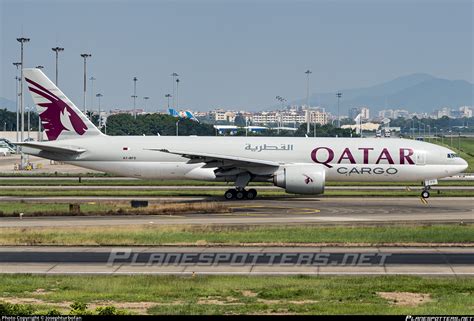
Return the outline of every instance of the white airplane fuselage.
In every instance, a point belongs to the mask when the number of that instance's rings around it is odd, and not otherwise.
[[[40,69],[26,67],[23,71],[25,81],[32,95],[49,142],[17,142],[26,153],[116,175],[149,179],[183,179],[229,181],[235,182],[236,188],[225,192],[225,199],[255,199],[256,189],[244,190],[250,181],[270,181],[289,193],[315,195],[324,193],[325,181],[423,181],[427,190],[433,180],[459,173],[467,168],[467,163],[447,148],[424,142],[402,139],[259,137],[135,136],[108,136],[103,134],[65,95]],[[424,189],[422,197],[429,197],[428,191]]]
[[[86,149],[82,154],[70,156],[25,148],[27,153],[61,161],[89,169],[101,171],[117,175],[147,179],[184,179],[207,180],[226,180],[216,176],[212,167],[203,168],[203,163],[189,163],[189,159],[181,156],[158,151],[156,149],[175,149],[184,150],[190,153],[209,153],[242,158],[277,162],[283,167],[289,164],[316,165],[324,168],[327,181],[416,181],[441,178],[454,175],[466,169],[468,163],[447,148],[429,143],[406,139],[354,138],[305,138],[283,137],[231,137],[161,136],[104,136],[78,138],[47,142],[52,146],[62,146]],[[272,173],[268,173],[268,169],[260,169],[256,166],[254,181],[268,180]]]

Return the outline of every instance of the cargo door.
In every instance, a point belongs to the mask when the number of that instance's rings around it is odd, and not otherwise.
[[[423,151],[417,151],[415,154],[415,161],[416,165],[425,165],[426,163],[426,153]]]

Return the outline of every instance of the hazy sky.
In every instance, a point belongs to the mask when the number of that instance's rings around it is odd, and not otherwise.
[[[103,93],[102,104],[105,108],[131,106],[133,91],[133,76],[138,77],[137,96],[151,96],[148,105],[161,110],[166,107],[165,94],[172,91],[171,72],[180,73],[179,105],[184,108],[207,110],[219,107],[242,109],[274,105],[276,94],[291,100],[306,97],[305,69],[312,69],[311,92],[328,92],[340,89],[367,86],[415,72],[423,72],[447,79],[462,79],[473,82],[473,0],[431,0],[259,1],[44,1],[0,0],[1,37],[0,96],[14,100],[15,86],[15,68],[11,62],[19,60],[19,44],[15,39],[22,35],[32,39],[25,47],[25,66],[43,65],[45,73],[54,80],[54,52],[50,49],[58,45],[66,49],[60,55],[60,87],[77,106],[82,107],[82,75],[83,61],[79,53],[87,52],[93,55],[88,61],[88,76],[96,76],[95,91]]]

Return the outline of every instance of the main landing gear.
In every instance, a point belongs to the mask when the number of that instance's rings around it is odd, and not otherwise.
[[[252,200],[257,196],[257,191],[254,189],[244,190],[246,189],[230,189],[225,192],[224,196],[227,200],[238,199],[236,200],[241,200],[245,199]]]
[[[230,200],[234,199],[241,200],[245,199],[250,200],[256,199],[257,192],[254,188],[247,190],[245,188],[250,181],[251,177],[249,173],[240,173],[236,178],[235,184],[237,188],[227,190],[224,195],[225,199]]]

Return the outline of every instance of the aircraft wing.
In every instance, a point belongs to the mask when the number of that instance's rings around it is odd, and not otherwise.
[[[238,168],[261,167],[268,167],[276,169],[281,165],[276,162],[272,161],[255,159],[249,158],[224,155],[208,153],[201,153],[176,150],[160,149],[155,148],[151,148],[147,150],[158,151],[181,156],[190,159],[189,163],[206,163],[205,167],[211,167],[230,168],[234,167]]]
[[[76,147],[68,146],[67,147],[61,146],[54,146],[49,144],[34,142],[19,142],[14,144],[17,145],[40,150],[50,152],[64,154],[78,154],[82,153],[86,151],[86,149]]]

